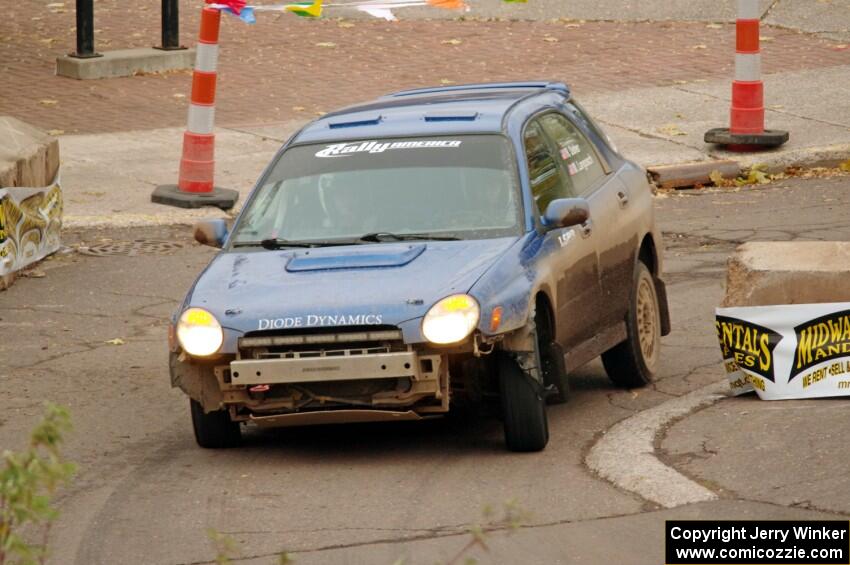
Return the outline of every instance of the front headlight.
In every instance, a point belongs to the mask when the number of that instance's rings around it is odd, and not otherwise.
[[[458,342],[466,338],[478,324],[480,313],[479,307],[474,298],[465,294],[457,294],[445,298],[436,303],[425,316],[422,323],[422,331],[424,336],[429,342],[437,344],[449,344]]]
[[[189,308],[181,315],[177,325],[177,338],[182,348],[192,356],[208,356],[217,352],[223,341],[223,332],[219,323],[211,313],[199,308]]]

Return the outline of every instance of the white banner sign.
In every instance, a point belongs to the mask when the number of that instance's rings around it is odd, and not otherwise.
[[[760,398],[769,400],[826,397],[850,395],[850,303],[817,304],[722,308],[716,309],[716,329],[731,389],[736,395],[755,390]]]

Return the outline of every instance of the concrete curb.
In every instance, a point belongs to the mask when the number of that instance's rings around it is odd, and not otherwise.
[[[600,440],[592,447],[585,460],[588,467],[619,488],[632,492],[647,500],[668,508],[699,502],[714,500],[718,498],[716,494],[662,463],[655,455],[655,441],[658,434],[672,421],[685,416],[699,408],[712,404],[725,397],[729,386],[727,380],[723,379],[679,397],[638,413],[621,421],[610,428]]]

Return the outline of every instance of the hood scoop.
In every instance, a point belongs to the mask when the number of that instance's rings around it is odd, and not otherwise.
[[[285,267],[287,272],[301,272],[327,270],[398,267],[408,264],[419,256],[427,248],[424,244],[398,246],[383,244],[376,246],[372,246],[367,250],[351,250],[344,252],[334,248],[329,248],[325,250],[313,250],[296,253],[290,258]]]

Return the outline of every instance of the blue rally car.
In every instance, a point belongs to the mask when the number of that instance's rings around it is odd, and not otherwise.
[[[642,168],[622,157],[561,83],[528,82],[467,85],[404,91],[326,115],[305,126],[284,145],[259,180],[230,232],[222,219],[197,224],[195,239],[222,249],[200,275],[173,318],[170,334],[170,379],[188,395],[197,443],[208,448],[238,445],[242,425],[283,426],[346,422],[417,420],[445,414],[458,402],[500,399],[506,444],[513,451],[541,451],[549,441],[546,402],[565,402],[569,393],[567,373],[600,355],[614,384],[634,388],[652,380],[659,364],[660,337],[670,332],[667,299],[661,275],[661,240],[654,223],[651,187]]]

